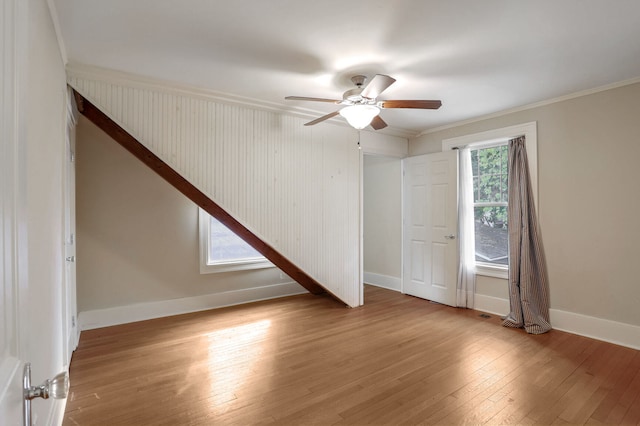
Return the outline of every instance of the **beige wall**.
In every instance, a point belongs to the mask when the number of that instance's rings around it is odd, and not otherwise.
[[[401,242],[402,228],[401,207],[402,203],[401,196],[401,160],[397,158],[364,155],[363,182],[363,206],[364,272],[378,274],[399,279],[401,275]]]
[[[184,298],[250,288],[291,281],[276,268],[247,271],[206,274],[199,274],[198,229],[198,209],[194,204],[127,152],[82,116],[77,131],[77,287],[79,312],[150,302]]]
[[[534,121],[538,124],[539,217],[549,271],[552,308],[640,326],[640,283],[635,266],[640,256],[640,219],[640,194],[638,187],[640,180],[640,84],[634,84],[432,133],[410,141],[410,156],[439,151],[443,139]],[[478,293],[507,298],[506,281],[482,277],[478,284]]]

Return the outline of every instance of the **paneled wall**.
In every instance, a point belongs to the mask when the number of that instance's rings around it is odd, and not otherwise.
[[[360,249],[359,245],[360,215],[360,152],[357,145],[357,133],[353,129],[329,124],[304,128],[304,119],[263,110],[225,103],[194,94],[186,94],[173,89],[130,81],[102,79],[68,71],[69,84],[242,223],[349,305],[360,305]]]

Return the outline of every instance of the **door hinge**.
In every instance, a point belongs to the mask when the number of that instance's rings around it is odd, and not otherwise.
[[[74,327],[75,329],[76,325],[75,316],[72,316],[71,321],[72,327]]]

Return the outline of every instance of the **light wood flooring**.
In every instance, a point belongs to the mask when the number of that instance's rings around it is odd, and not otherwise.
[[[554,330],[541,336],[527,335],[524,331],[501,327],[499,317],[482,318],[477,311],[451,308],[387,290],[366,286],[364,307],[349,310],[328,297],[305,295],[82,332],[71,366],[71,386],[63,425],[156,425],[345,424],[638,424],[640,420],[640,351],[634,350]]]

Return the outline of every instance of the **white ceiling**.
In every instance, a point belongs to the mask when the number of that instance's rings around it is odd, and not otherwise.
[[[387,73],[398,80],[379,99],[441,99],[444,105],[438,110],[383,110],[381,116],[393,130],[414,134],[440,126],[626,80],[640,78],[640,0],[448,0],[106,0],[51,0],[69,63],[103,67],[251,99],[317,117],[337,109],[333,104],[284,101],[286,95],[308,96],[340,99],[344,91],[352,87],[349,78],[356,74]]]

